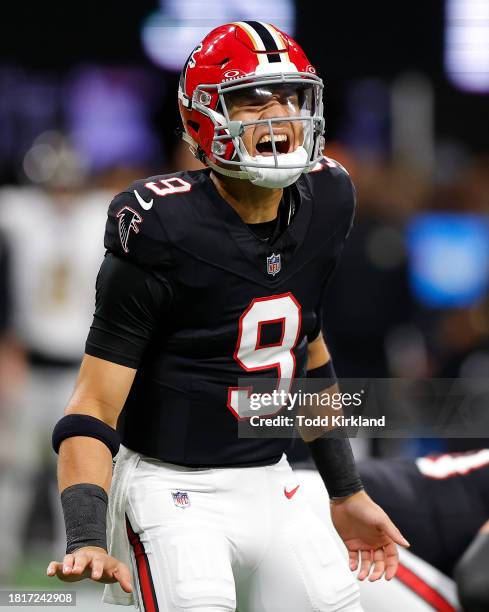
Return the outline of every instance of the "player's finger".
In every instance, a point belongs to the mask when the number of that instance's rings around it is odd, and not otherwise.
[[[358,563],[359,553],[357,550],[350,550],[348,551],[349,555],[349,566],[351,571],[356,571],[358,567]]]
[[[74,561],[74,555],[72,554],[68,554],[64,556],[63,561],[63,573],[67,574],[71,573],[73,567]]]
[[[373,556],[373,570],[369,577],[369,581],[372,582],[378,580],[383,576],[385,569],[385,554],[383,548],[379,548],[374,551]]]
[[[399,556],[398,552],[397,547],[394,543],[390,543],[384,547],[385,557],[385,563],[386,567],[385,576],[386,580],[391,580],[395,576],[399,563]]]
[[[56,562],[57,561],[52,561],[48,564],[46,572],[48,576],[53,576],[58,572],[56,571],[61,571],[62,567],[62,563]]]
[[[361,562],[360,571],[357,578],[360,580],[364,580],[368,576],[372,563],[372,550],[363,550],[360,552],[361,558]]]
[[[82,553],[75,556],[75,560],[72,571],[72,574],[77,574],[75,575],[81,574],[90,563],[91,560],[86,554]]]
[[[93,558],[91,564],[91,576],[90,574],[91,579],[95,580],[99,580],[102,576],[103,575],[104,567],[103,559],[99,558]]]
[[[124,591],[128,593],[132,592],[131,579],[129,570],[125,564],[120,563],[113,572],[114,577],[119,583]]]
[[[410,543],[405,539],[399,530],[390,519],[387,518],[384,527],[385,533],[396,543],[404,547],[410,547]]]

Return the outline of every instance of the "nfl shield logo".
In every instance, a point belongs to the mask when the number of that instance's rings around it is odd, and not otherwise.
[[[272,253],[272,255],[267,258],[267,271],[269,275],[275,276],[281,269],[281,255],[279,254]]]
[[[174,503],[177,507],[184,509],[190,506],[190,502],[187,491],[182,491],[176,490],[178,491],[171,491]]]

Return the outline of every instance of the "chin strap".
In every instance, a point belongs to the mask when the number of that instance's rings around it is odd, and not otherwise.
[[[213,162],[207,157],[205,157],[205,163],[214,170],[226,176],[234,178],[245,179],[249,179],[249,173],[245,171],[235,171],[226,169],[218,165]]]
[[[188,144],[192,153],[197,159],[216,171],[222,174],[233,178],[248,179],[250,175],[245,171],[234,171],[225,169],[211,161],[208,157],[204,155],[202,149],[200,149],[198,143],[188,134],[184,131],[181,136],[184,141]]]
[[[198,143],[184,130],[181,134],[181,137],[183,141],[187,143],[192,154],[200,161],[202,161],[200,158],[198,153],[199,147]]]

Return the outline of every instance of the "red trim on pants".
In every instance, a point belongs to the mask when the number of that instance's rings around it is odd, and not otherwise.
[[[158,604],[148,559],[144,546],[140,539],[139,535],[134,532],[126,514],[126,527],[130,543],[133,549],[135,556],[141,593],[145,612],[159,612]]]
[[[441,594],[412,571],[400,563],[397,570],[396,577],[399,581],[416,594],[424,601],[431,605],[433,609],[439,612],[456,612],[456,610]]]

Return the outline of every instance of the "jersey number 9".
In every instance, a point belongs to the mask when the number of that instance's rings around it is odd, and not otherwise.
[[[239,332],[234,357],[238,364],[247,372],[258,372],[266,370],[277,370],[278,383],[276,391],[282,396],[289,392],[294,376],[296,367],[295,356],[293,352],[299,338],[301,323],[301,306],[289,291],[288,293],[254,299],[239,319]],[[228,387],[228,407],[238,419],[249,418],[254,415],[269,416],[278,412],[282,407],[275,404],[268,408],[264,404],[259,407],[255,405],[260,402],[255,396],[251,402],[252,387]],[[263,326],[271,323],[278,323],[282,325],[281,338],[276,344],[261,344],[261,331]],[[266,394],[269,399],[271,394]]]

